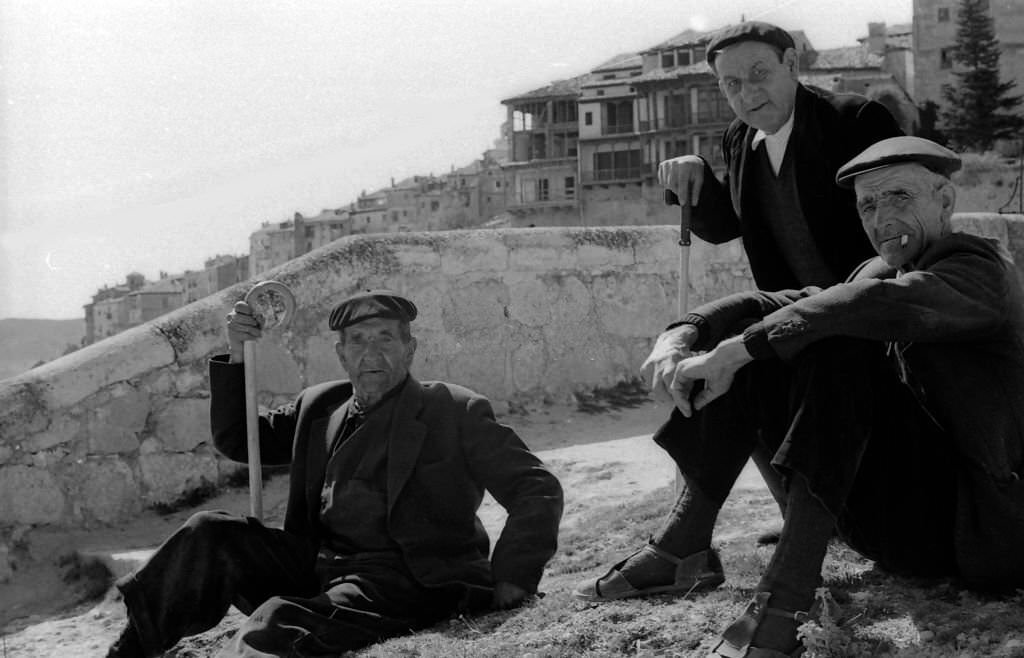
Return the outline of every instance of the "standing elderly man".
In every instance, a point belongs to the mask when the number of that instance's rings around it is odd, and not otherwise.
[[[792,36],[776,26],[760,22],[746,22],[720,30],[707,42],[707,59],[736,118],[724,134],[723,149],[727,167],[724,180],[719,183],[707,161],[693,154],[660,163],[658,180],[684,203],[694,204],[692,231],[706,241],[718,244],[741,236],[757,288],[771,290],[834,285],[873,253],[858,220],[853,193],[836,185],[834,177],[841,165],[877,141],[902,133],[885,107],[856,94],[834,94],[798,83],[798,56]],[[711,504],[704,492],[683,487],[673,509],[650,544],[612,568],[628,579],[604,588],[605,595],[597,594],[592,584],[585,584],[576,593],[589,601],[685,590],[674,583],[672,575],[676,562],[692,545],[687,528],[679,522],[683,513],[692,506],[706,508]],[[655,397],[668,402],[676,364],[690,352],[695,335],[687,325],[678,323],[661,334],[641,370]],[[759,445],[752,457],[782,507],[785,501],[766,446]],[[659,430],[656,441],[670,444],[686,430],[672,416]],[[747,414],[767,412],[759,408],[746,410]]]
[[[350,380],[319,384],[303,390],[293,403],[260,415],[260,448],[265,464],[291,464],[289,499],[283,529],[266,527],[255,519],[218,512],[197,513],[158,549],[147,565],[119,582],[130,620],[109,656],[154,656],[174,645],[180,638],[214,627],[233,604],[249,616],[221,656],[330,656],[428,626],[459,612],[516,606],[536,590],[543,568],[555,551],[563,496],[558,481],[510,429],[496,422],[488,400],[465,388],[440,382],[419,382],[408,373],[417,347],[409,326],[418,313],[412,301],[389,291],[370,291],[345,299],[330,313],[329,326],[340,333],[335,350]],[[212,433],[216,449],[235,461],[247,460],[242,343],[260,337],[260,321],[243,301],[228,315],[229,356],[214,357],[210,364]],[[476,515],[485,489],[509,512],[504,528],[489,559],[489,539]]]
[[[772,464],[785,478],[787,501],[782,537],[745,613],[725,631],[715,653],[725,656],[779,656],[797,649],[796,632],[812,603],[828,541],[833,533],[886,570],[903,574],[958,577],[974,588],[1008,590],[1024,586],[1024,367],[1024,298],[1015,267],[998,242],[950,231],[956,192],[947,176],[961,164],[956,154],[928,140],[903,136],[876,143],[838,170],[838,183],[855,188],[863,229],[879,255],[858,268],[846,283],[823,289],[739,293],[701,307],[682,321],[693,333],[695,350],[710,350],[681,360],[673,384],[677,421],[688,430],[669,448],[688,482],[705,493],[714,505],[684,514],[694,546],[674,576],[698,588],[720,583],[724,574],[709,544],[715,516],[758,438],[746,410],[767,405],[774,423],[759,430],[774,452]]]

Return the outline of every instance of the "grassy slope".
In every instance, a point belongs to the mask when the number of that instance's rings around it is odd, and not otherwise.
[[[562,529],[559,552],[550,564],[542,585],[545,596],[518,610],[457,619],[412,636],[398,638],[346,655],[350,658],[418,657],[423,658],[528,658],[638,656],[705,656],[722,628],[738,615],[748,600],[771,553],[771,547],[756,547],[754,536],[779,524],[776,506],[766,492],[745,492],[729,499],[720,517],[715,537],[727,572],[727,583],[717,591],[685,597],[664,596],[594,605],[575,600],[569,592],[584,578],[593,577],[643,543],[656,529],[669,507],[671,491],[663,489],[641,499],[592,510],[575,525]],[[807,658],[822,656],[889,656],[906,657],[1024,656],[1024,595],[988,599],[943,580],[913,581],[889,576],[838,543],[830,548],[825,567],[829,596],[840,602],[827,620],[809,630]],[[181,658],[207,655],[232,632],[230,623],[212,632],[183,641],[169,656]]]

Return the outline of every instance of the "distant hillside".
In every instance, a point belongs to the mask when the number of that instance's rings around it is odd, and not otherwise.
[[[84,319],[57,320],[8,318],[0,320],[0,380],[22,373],[41,361],[50,361],[62,355],[69,344],[79,346],[85,331]]]

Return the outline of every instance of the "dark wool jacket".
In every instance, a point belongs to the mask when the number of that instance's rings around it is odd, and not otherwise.
[[[790,359],[812,343],[836,335],[903,344],[907,365],[924,390],[928,410],[951,436],[960,459],[955,548],[961,575],[978,586],[1003,589],[1024,587],[1024,439],[1024,297],[1015,268],[1005,251],[992,240],[956,233],[936,241],[921,256],[917,269],[894,278],[879,258],[866,262],[846,283],[823,289],[740,293],[700,307],[686,318],[701,333],[697,348],[705,349],[745,326],[744,344],[754,357]]]
[[[398,395],[388,441],[387,465],[388,525],[391,537],[398,544],[413,575],[424,586],[463,584],[475,588],[489,588],[497,581],[509,582],[535,592],[545,564],[554,555],[563,504],[562,486],[511,429],[496,422],[489,400],[463,387],[439,382],[419,382],[410,377]],[[325,535],[318,518],[329,445],[340,429],[341,414],[331,414],[353,394],[349,381],[333,381],[306,388],[292,403],[260,415],[261,458],[265,465],[291,464],[289,497],[284,525],[286,531],[316,540]],[[229,364],[224,355],[211,360],[211,425],[215,447],[231,460],[245,462],[247,457],[243,366]],[[489,539],[476,514],[486,489],[509,514],[489,562]]]
[[[797,85],[793,128],[787,147],[786,157],[793,159],[800,206],[812,237],[825,263],[835,275],[835,284],[860,263],[875,255],[863,231],[855,207],[855,193],[835,185],[837,169],[876,141],[903,134],[885,106],[854,94],[834,94],[817,88]],[[742,236],[755,283],[762,290],[790,289],[800,286],[787,264],[766,220],[760,214],[755,192],[743,183],[753,164],[751,144],[757,130],[736,118],[724,133],[723,152],[727,167],[724,180],[720,183],[705,160],[704,181],[698,203],[693,212],[692,230],[701,239],[717,244]]]

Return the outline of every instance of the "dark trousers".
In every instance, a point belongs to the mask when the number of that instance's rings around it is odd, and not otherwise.
[[[767,481],[785,487],[786,477],[794,471],[806,478],[810,490],[836,518],[839,534],[851,547],[893,572],[926,575],[955,575],[954,526],[957,478],[952,440],[928,417],[889,359],[882,344],[850,339],[832,339],[819,342],[790,362],[767,360],[752,362],[738,372],[730,391],[687,419],[675,410],[653,439],[670,454],[683,474],[714,500],[723,503],[747,460],[752,457]]]
[[[431,625],[453,614],[460,601],[459,592],[424,588],[414,581],[397,554],[364,554],[356,556],[318,556],[315,543],[263,525],[254,519],[221,512],[202,512],[193,516],[159,548],[142,569],[118,582],[131,620],[149,654],[165,651],[183,637],[216,627],[232,604],[249,616],[220,656],[332,656]]]

